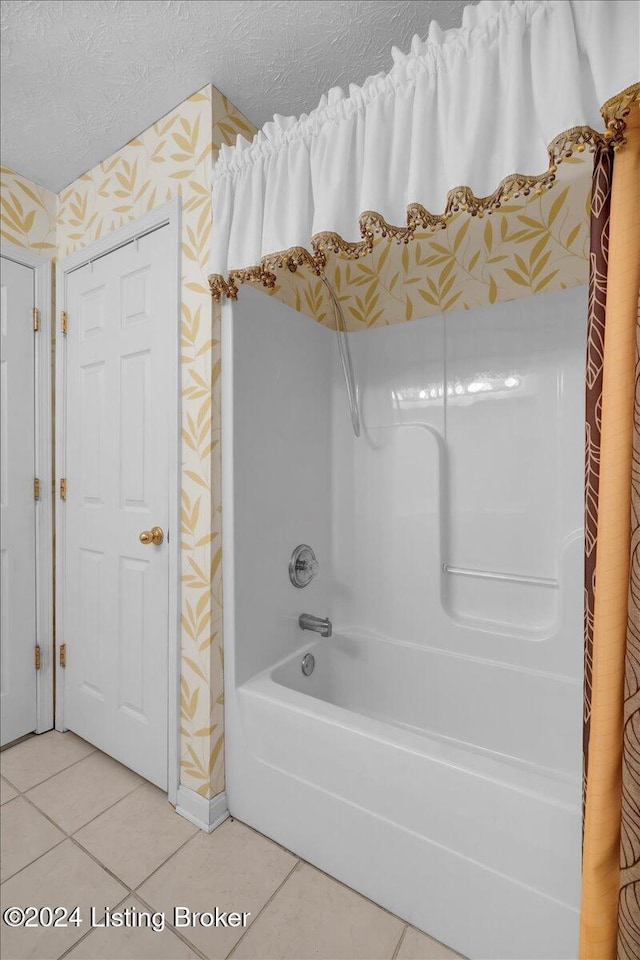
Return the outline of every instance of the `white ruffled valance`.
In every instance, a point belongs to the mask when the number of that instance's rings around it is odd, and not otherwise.
[[[392,224],[403,225],[409,204],[419,204],[437,215],[445,209],[449,190],[467,185],[478,198],[492,193],[504,178],[514,173],[538,175],[549,167],[548,144],[561,133],[578,125],[602,129],[599,106],[639,79],[639,2],[632,0],[486,0],[465,9],[462,28],[443,31],[433,21],[426,41],[415,37],[409,54],[394,49],[392,71],[369,78],[361,87],[351,86],[347,97],[340,88],[333,88],[314,111],[298,119],[276,116],[249,143],[240,136],[234,148],[223,147],[213,173],[214,225],[210,273],[227,277],[230,272],[259,265],[263,257],[295,247],[311,248],[311,237],[324,232],[336,233],[350,243],[361,239],[359,220],[364,211],[374,211]]]

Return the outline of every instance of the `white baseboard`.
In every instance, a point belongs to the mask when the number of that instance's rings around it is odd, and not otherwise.
[[[183,785],[179,785],[177,793],[176,812],[204,831],[210,833],[218,827],[229,815],[226,793],[223,792],[209,799],[205,798]]]

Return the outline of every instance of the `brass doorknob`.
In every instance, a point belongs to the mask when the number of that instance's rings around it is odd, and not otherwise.
[[[162,544],[164,537],[163,529],[158,526],[154,526],[151,530],[147,530],[142,532],[139,537],[140,542],[145,545],[153,544],[158,545]]]

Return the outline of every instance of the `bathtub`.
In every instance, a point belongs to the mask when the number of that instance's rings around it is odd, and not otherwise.
[[[556,733],[576,727],[563,714],[573,706],[564,678],[554,678],[371,636],[337,635],[308,645],[228,693],[228,792],[231,812],[301,856],[466,956],[493,958],[568,958],[576,956],[580,875],[579,769],[568,772],[576,744]],[[311,652],[316,666],[308,678],[301,671],[302,656]],[[506,716],[491,709],[490,700],[511,706]],[[542,703],[532,714],[520,705]]]
[[[351,347],[360,393],[363,435],[353,438],[334,335],[259,293],[246,289],[238,302],[223,305],[222,441],[225,733],[226,791],[230,813],[470,959],[557,960],[577,957],[581,826],[580,806],[582,682],[584,357],[586,290],[568,291],[386,328],[352,337]],[[426,400],[434,384],[461,383],[488,370],[516,371],[519,387],[502,393],[454,396],[445,402]],[[289,581],[288,565],[295,546],[311,544],[321,565],[318,575],[302,592]],[[332,618],[335,636],[323,640],[298,628],[301,612]],[[316,659],[312,675],[302,675],[301,660],[309,651]]]

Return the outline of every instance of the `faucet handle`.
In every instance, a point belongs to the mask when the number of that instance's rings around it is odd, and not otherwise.
[[[307,586],[310,582],[318,573],[319,569],[319,565],[314,552],[311,547],[305,544],[301,544],[293,550],[289,566],[289,576],[292,584],[297,587],[301,588]]]
[[[296,564],[296,570],[300,573],[308,574],[311,579],[319,573],[319,564],[317,560],[309,558],[307,559],[299,559]]]

